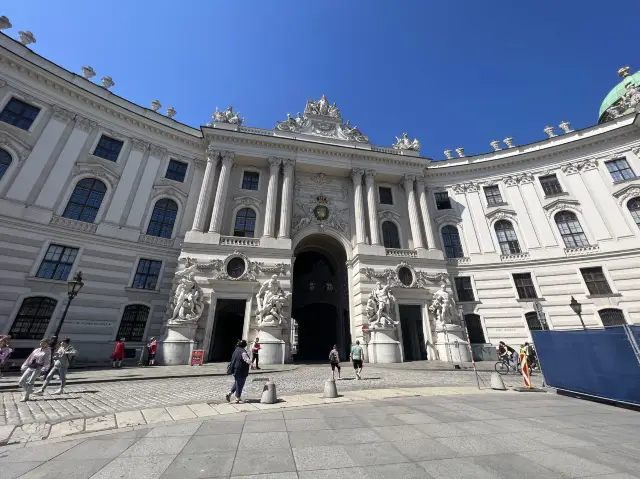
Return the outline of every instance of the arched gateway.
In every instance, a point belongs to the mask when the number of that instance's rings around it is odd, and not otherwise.
[[[292,283],[292,316],[293,320],[292,348],[296,361],[326,360],[333,344],[337,344],[342,357],[346,357],[351,342],[346,259],[345,249],[338,240],[327,234],[312,234],[301,239],[294,251],[294,257]]]

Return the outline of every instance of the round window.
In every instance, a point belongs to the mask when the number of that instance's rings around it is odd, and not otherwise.
[[[413,282],[413,275],[410,269],[406,267],[401,267],[398,271],[398,276],[400,281],[403,285],[408,287],[409,285],[410,287]]]
[[[229,276],[233,278],[237,278],[241,277],[244,273],[246,268],[245,263],[243,259],[239,257],[235,257],[230,260],[227,264],[227,272]]]

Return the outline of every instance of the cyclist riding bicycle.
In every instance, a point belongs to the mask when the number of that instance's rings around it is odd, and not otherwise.
[[[514,369],[517,369],[518,365],[518,355],[515,349],[510,346],[506,345],[503,341],[500,341],[497,349],[499,357],[505,360],[508,364],[512,361]]]

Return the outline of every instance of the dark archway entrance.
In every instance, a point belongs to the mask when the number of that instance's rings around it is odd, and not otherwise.
[[[218,299],[216,305],[210,350],[209,353],[209,362],[220,362],[229,361],[234,350],[237,342],[242,336],[243,330],[246,300],[226,299]]]
[[[348,309],[348,294],[346,268],[346,255],[343,248],[338,241],[328,235],[318,234],[304,238],[297,247],[293,271],[293,279],[292,318],[297,322],[297,338],[295,361],[327,361],[332,345],[337,344],[342,358],[345,358],[351,342]]]

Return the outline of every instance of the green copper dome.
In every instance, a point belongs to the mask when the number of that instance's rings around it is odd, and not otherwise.
[[[640,86],[640,70],[632,75],[627,76],[610,91],[605,98],[602,103],[599,112],[599,119],[601,120],[606,110],[614,104],[621,98],[624,93],[626,89],[626,85],[630,83]]]

